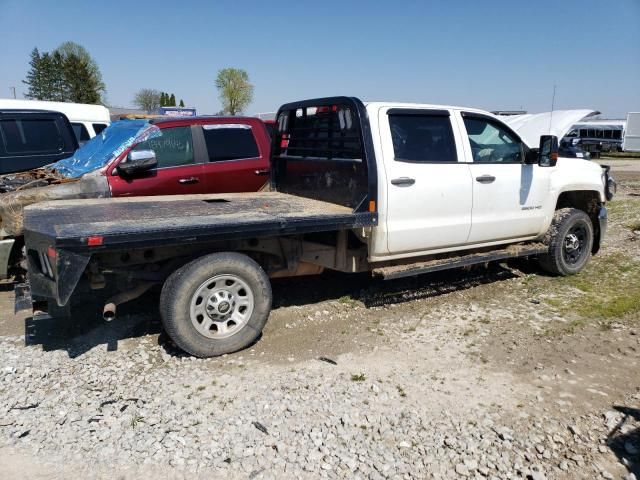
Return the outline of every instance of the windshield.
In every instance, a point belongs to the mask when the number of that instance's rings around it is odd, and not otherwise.
[[[158,127],[149,124],[147,120],[121,120],[113,123],[108,127],[85,144],[71,157],[61,160],[48,166],[48,169],[53,170],[67,178],[76,178],[105,166],[124,151],[132,144],[156,135],[159,131]]]

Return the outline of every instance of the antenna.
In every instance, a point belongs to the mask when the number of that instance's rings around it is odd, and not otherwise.
[[[554,83],[553,90],[552,100],[551,107],[550,119],[549,128],[549,134],[551,134],[552,125],[552,121],[554,108],[556,92],[556,86]]]

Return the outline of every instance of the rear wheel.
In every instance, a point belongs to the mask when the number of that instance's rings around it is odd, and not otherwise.
[[[556,211],[545,240],[549,247],[548,252],[540,257],[539,261],[542,268],[551,274],[564,276],[575,274],[583,269],[590,257],[594,239],[593,226],[591,220],[587,214],[581,210],[570,208],[565,208]]]
[[[162,290],[160,302],[160,311],[164,327],[171,339],[182,349],[196,357],[209,357],[229,353],[245,348],[258,338],[266,322],[271,308],[272,293],[268,277],[262,268],[253,260],[245,255],[231,252],[207,255],[187,264],[174,272],[166,281]]]

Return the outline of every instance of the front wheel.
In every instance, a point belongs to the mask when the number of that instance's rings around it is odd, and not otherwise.
[[[233,352],[246,347],[256,340],[260,334],[269,316],[272,298],[270,282],[264,270],[253,260],[245,255],[233,252],[211,254],[190,262],[174,272],[166,281],[163,287],[160,300],[160,311],[163,325],[169,336],[181,349],[197,357],[211,357]]]
[[[591,220],[587,214],[581,210],[570,208],[565,208],[556,211],[545,240],[549,247],[548,252],[539,258],[540,265],[543,269],[551,274],[565,276],[575,274],[582,270],[590,258],[594,239],[594,232]]]

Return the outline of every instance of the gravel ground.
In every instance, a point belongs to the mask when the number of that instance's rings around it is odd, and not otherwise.
[[[640,475],[640,335],[638,309],[631,308],[618,318],[586,323],[588,315],[562,306],[589,295],[567,281],[540,276],[524,261],[503,266],[424,277],[385,284],[357,276],[279,282],[275,286],[276,306],[262,338],[248,350],[216,359],[198,360],[181,355],[160,332],[151,294],[110,325],[85,320],[67,325],[26,320],[27,346],[19,319],[0,319],[0,476],[7,478],[136,478],[153,476],[159,478],[601,478],[632,479]],[[631,169],[623,173],[624,220],[611,219],[611,234],[602,254],[595,258],[589,272],[606,267],[624,253],[626,262],[637,262],[640,248],[626,221],[640,218],[639,171]]]

